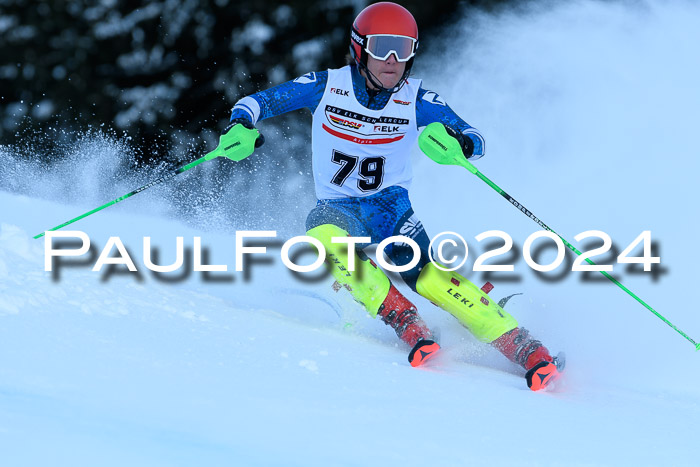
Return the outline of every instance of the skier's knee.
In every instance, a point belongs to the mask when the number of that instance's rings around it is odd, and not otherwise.
[[[321,242],[326,250],[326,260],[331,266],[333,277],[340,283],[347,286],[356,301],[364,305],[369,313],[375,318],[380,306],[388,294],[391,283],[385,274],[370,260],[366,256],[360,257],[352,246],[345,243],[334,243],[333,238],[348,237],[348,232],[333,224],[323,224],[308,230],[307,235],[317,239]]]
[[[325,223],[311,228],[307,231],[307,235],[317,239],[327,248],[332,247],[332,239],[336,237],[344,237],[348,236],[348,232],[337,225]]]

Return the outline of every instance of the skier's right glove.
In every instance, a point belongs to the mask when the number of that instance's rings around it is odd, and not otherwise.
[[[255,127],[252,122],[244,118],[238,118],[231,121],[229,125],[226,127],[222,133],[222,135],[225,135],[234,129],[238,124],[242,125],[245,129],[257,131],[258,136],[256,140],[254,146],[256,149],[260,147],[264,144],[265,139],[263,135]]]
[[[472,157],[474,153],[474,143],[469,136],[465,135],[458,131],[447,125],[444,125],[446,130],[448,134],[454,138],[459,142],[463,153],[467,160]]]
[[[264,137],[254,126],[250,121],[244,118],[238,118],[231,121],[222,133],[217,151],[216,156],[224,156],[235,161],[240,161],[251,155],[255,149],[261,147],[264,143]]]

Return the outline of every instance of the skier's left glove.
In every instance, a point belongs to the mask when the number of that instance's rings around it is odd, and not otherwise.
[[[462,151],[466,159],[470,159],[474,153],[474,143],[469,136],[465,135],[458,131],[447,125],[444,125],[447,133],[458,141],[462,149]]]
[[[264,137],[254,126],[250,121],[244,118],[238,118],[231,121],[229,125],[225,128],[220,137],[220,142],[215,156],[224,156],[235,161],[240,161],[251,155],[255,149],[261,147],[264,143]]]

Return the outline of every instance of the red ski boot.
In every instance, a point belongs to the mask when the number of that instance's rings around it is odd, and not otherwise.
[[[420,366],[433,356],[441,347],[433,340],[431,331],[417,313],[415,306],[398,291],[392,284],[387,296],[379,309],[378,314],[385,323],[394,329],[398,337],[412,347],[408,359],[412,366]]]
[[[511,361],[521,366],[527,371],[526,380],[529,388],[536,391],[545,387],[559,376],[565,365],[564,354],[559,353],[556,357],[552,357],[547,348],[543,346],[541,342],[531,337],[525,328],[515,328],[492,342],[492,345]]]

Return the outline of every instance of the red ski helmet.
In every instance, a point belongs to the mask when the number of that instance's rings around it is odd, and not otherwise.
[[[418,45],[418,30],[416,22],[413,16],[406,8],[391,2],[380,2],[371,5],[362,10],[353,23],[351,34],[350,52],[359,69],[364,69],[370,80],[375,86],[393,92],[398,91],[410,72]],[[374,81],[373,77],[367,70],[368,55],[379,60],[387,60],[393,53],[399,62],[406,62],[406,68],[401,80],[393,89],[386,89]]]

